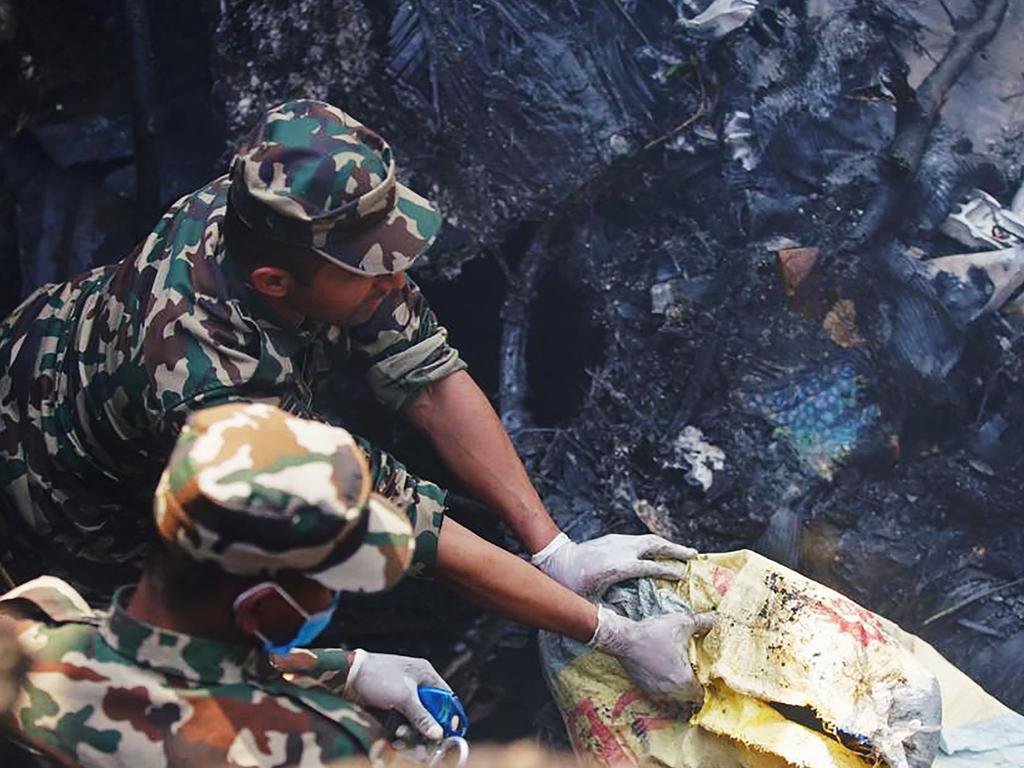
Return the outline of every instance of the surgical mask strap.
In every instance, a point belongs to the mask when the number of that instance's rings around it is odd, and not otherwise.
[[[289,593],[274,582],[268,581],[264,581],[249,588],[237,595],[233,603],[233,610],[237,612],[242,602],[268,586],[280,596],[295,610],[301,615],[304,620],[308,620],[310,615]]]
[[[314,614],[309,613],[285,590],[273,581],[263,581],[237,595],[233,603],[233,609],[237,612],[242,602],[263,589],[269,587],[286,601],[303,619],[304,627],[314,619],[320,617],[324,614],[331,615],[337,606],[340,595],[336,593],[332,600],[332,604],[325,609]],[[269,651],[272,646],[281,647],[286,644],[275,643],[257,629],[253,628],[253,632],[264,644],[265,648]],[[303,628],[301,626],[297,638],[301,635]]]

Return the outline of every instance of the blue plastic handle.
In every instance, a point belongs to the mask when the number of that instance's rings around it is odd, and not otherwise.
[[[424,686],[417,689],[420,701],[423,705],[443,728],[445,737],[464,737],[469,727],[469,721],[463,706],[457,696],[453,693],[444,689],[433,687]]]

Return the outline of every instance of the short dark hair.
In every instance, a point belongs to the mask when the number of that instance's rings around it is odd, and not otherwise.
[[[271,266],[288,271],[300,286],[310,286],[317,272],[327,263],[326,259],[310,249],[262,236],[253,231],[228,205],[224,221],[225,244],[247,274],[262,266]]]

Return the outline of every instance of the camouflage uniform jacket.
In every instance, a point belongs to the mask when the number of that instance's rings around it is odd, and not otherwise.
[[[7,593],[0,600],[11,606],[19,638],[33,656],[27,679],[6,723],[19,738],[42,751],[85,767],[100,766],[321,766],[344,756],[365,755],[380,737],[379,724],[355,705],[316,685],[300,687],[287,682],[252,648],[186,635],[147,625],[132,618],[122,609],[126,596],[123,589],[116,592],[110,612],[96,612],[67,583],[45,575]]]
[[[465,367],[414,282],[389,296],[369,322],[351,329],[307,322],[286,328],[243,277],[221,235],[229,182],[224,176],[174,204],[139,249],[124,260],[34,292],[0,327],[0,486],[15,511],[18,537],[98,562],[126,562],[137,557],[150,529],[152,492],[183,421],[191,410],[232,400],[264,400],[310,418],[312,394],[328,371],[341,364],[364,368],[371,387],[382,402],[398,409],[427,385]],[[370,454],[376,491],[408,510],[417,538],[416,574],[430,568],[436,555],[436,535],[443,515],[444,491],[411,475],[391,457],[364,444]]]

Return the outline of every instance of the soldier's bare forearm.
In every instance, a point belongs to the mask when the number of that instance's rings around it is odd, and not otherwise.
[[[503,617],[532,627],[552,631],[586,643],[593,637],[597,626],[597,607],[553,580],[525,561],[477,536],[452,519],[446,519],[441,529],[438,551],[438,578],[477,604]]]
[[[494,510],[512,529],[531,553],[537,552],[552,540],[559,532],[532,484],[500,420],[486,397],[468,373],[460,371],[433,384],[407,406],[406,412],[411,421],[429,436],[446,464],[473,495]]]

